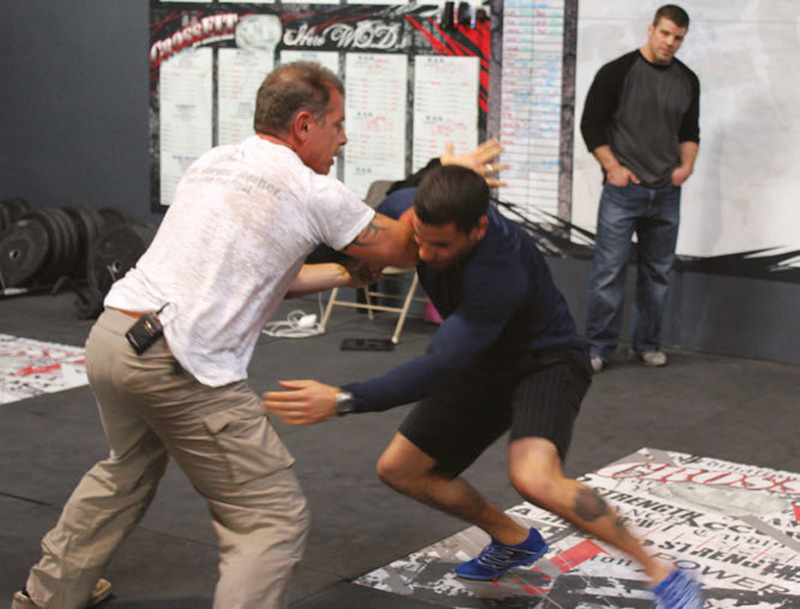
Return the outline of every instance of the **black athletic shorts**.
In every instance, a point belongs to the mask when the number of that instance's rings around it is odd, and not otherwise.
[[[413,408],[399,428],[400,433],[437,462],[438,468],[444,473],[456,477],[510,427],[510,441],[527,437],[546,438],[555,444],[563,461],[570,443],[573,427],[583,399],[591,382],[592,372],[588,352],[567,349],[559,349],[530,353],[508,369],[500,372],[475,366],[463,372],[446,388],[425,398]]]

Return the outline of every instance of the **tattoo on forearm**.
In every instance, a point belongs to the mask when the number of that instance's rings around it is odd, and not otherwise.
[[[378,226],[372,220],[367,227],[362,232],[352,243],[351,245],[365,247],[375,245],[373,241],[381,231],[385,231],[387,228]]]
[[[578,492],[573,510],[583,520],[587,522],[593,522],[598,519],[609,514],[610,510],[609,506],[596,490],[588,488],[581,488]]]

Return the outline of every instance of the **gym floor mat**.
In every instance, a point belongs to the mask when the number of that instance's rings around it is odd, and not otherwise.
[[[796,609],[800,593],[800,474],[786,472],[675,452],[644,448],[580,479],[597,490],[615,507],[652,554],[691,572],[704,586],[708,606],[717,609]],[[518,522],[538,528],[550,545],[547,555],[531,566],[514,569],[493,583],[458,579],[452,567],[477,555],[490,539],[478,527],[470,528],[359,578],[355,583],[449,607],[468,609],[507,607],[518,609],[602,608],[643,609],[653,606],[648,582],[640,567],[626,556],[571,526],[566,521],[525,502],[506,511]]]
[[[87,384],[83,348],[69,346],[0,334],[0,405],[9,403],[47,393],[51,393]]]

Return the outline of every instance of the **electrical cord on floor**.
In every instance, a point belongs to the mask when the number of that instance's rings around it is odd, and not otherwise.
[[[317,335],[322,334],[322,330],[321,325],[318,320],[320,316],[313,313],[307,313],[299,308],[289,313],[286,320],[268,322],[262,331],[263,334],[273,337],[288,338],[304,338]],[[320,297],[318,299],[320,310],[320,315],[322,312],[322,302]]]

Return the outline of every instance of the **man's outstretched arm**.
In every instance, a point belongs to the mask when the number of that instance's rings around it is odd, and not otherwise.
[[[266,392],[263,396],[262,404],[269,413],[278,417],[285,423],[292,425],[306,425],[322,422],[331,418],[337,414],[337,395],[343,391],[341,388],[328,385],[312,380],[294,380],[292,381],[279,381],[280,385],[290,391],[280,391]]]
[[[349,263],[320,263],[303,265],[297,276],[289,287],[284,298],[294,298],[337,287],[362,287],[376,281],[381,275],[382,267],[358,261],[353,261]]]

